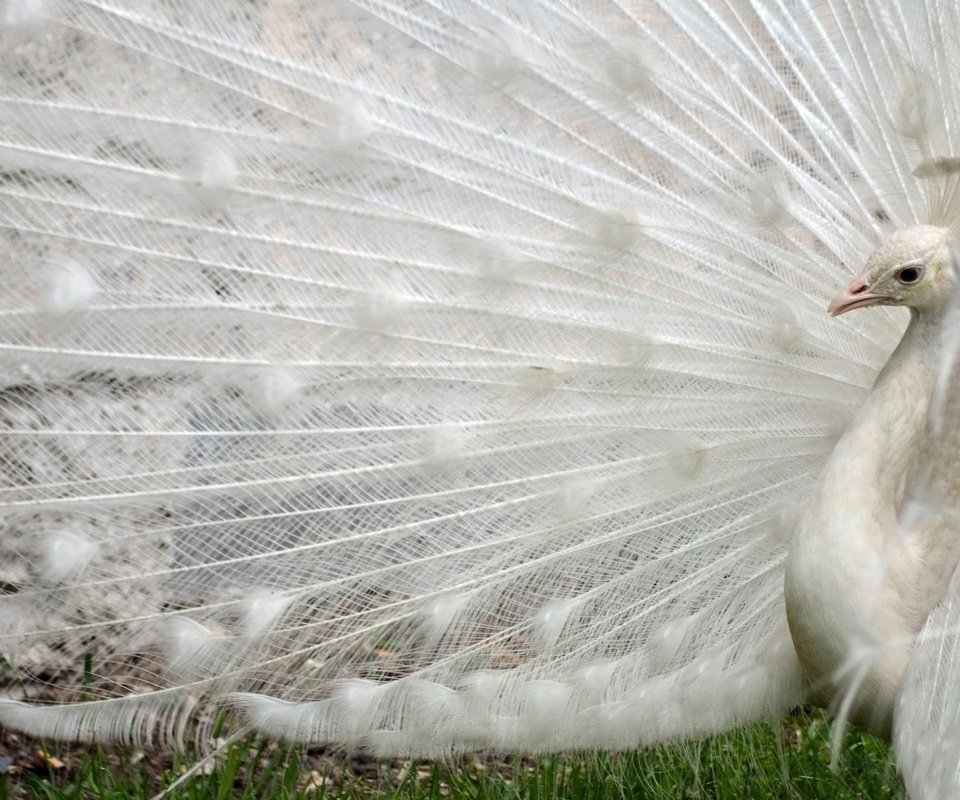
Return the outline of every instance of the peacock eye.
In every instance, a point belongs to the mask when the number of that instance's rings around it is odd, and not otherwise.
[[[900,284],[907,285],[915,284],[920,280],[923,275],[923,268],[918,266],[909,266],[901,269],[894,275]]]

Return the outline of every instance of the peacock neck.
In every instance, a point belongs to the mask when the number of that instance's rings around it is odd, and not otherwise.
[[[911,320],[898,345],[880,373],[863,405],[831,455],[820,481],[820,490],[829,493],[837,490],[849,500],[849,493],[843,489],[852,482],[876,497],[878,504],[896,512],[902,499],[905,479],[924,429],[939,366],[943,315],[939,310],[921,314],[911,310]],[[884,538],[894,532],[889,527],[861,531]]]
[[[800,661],[818,699],[827,705],[841,702],[854,677],[862,682],[856,695],[871,699],[851,706],[851,717],[860,725],[880,735],[889,735],[895,698],[910,652],[910,644],[928,610],[919,611],[915,601],[905,602],[904,592],[917,583],[918,552],[928,552],[919,541],[906,548],[898,534],[898,518],[908,474],[921,439],[937,374],[943,311],[915,312],[899,344],[876,381],[872,391],[832,453],[794,533],[786,567],[785,592],[788,620]]]

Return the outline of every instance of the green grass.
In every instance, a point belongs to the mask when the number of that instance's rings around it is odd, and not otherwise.
[[[273,744],[246,743],[231,747],[206,774],[195,775],[179,784],[168,796],[180,800],[223,800],[263,798],[317,800],[358,800],[370,798],[395,798],[399,800],[438,800],[451,797],[475,800],[573,800],[633,798],[827,798],[831,800],[900,798],[904,796],[888,745],[851,729],[845,737],[838,767],[830,768],[830,725],[823,716],[802,714],[785,719],[777,726],[761,725],[704,741],[619,754],[587,754],[506,759],[472,756],[447,765],[405,761],[372,763],[359,754],[333,755],[319,751],[286,749]],[[33,754],[0,777],[0,797],[58,800],[92,798],[107,800],[146,800],[170,785],[190,762],[185,758],[111,753],[95,748],[49,747],[46,752],[58,760],[36,756],[39,744],[14,738],[21,754]],[[11,753],[9,733],[4,744]]]

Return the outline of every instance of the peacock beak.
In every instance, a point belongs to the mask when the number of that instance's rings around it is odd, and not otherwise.
[[[847,288],[835,296],[828,306],[828,312],[833,316],[838,316],[851,310],[880,303],[884,298],[880,295],[869,293],[870,282],[868,274],[861,274],[850,283]]]

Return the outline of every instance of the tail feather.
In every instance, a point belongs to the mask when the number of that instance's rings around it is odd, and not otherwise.
[[[918,144],[898,131],[895,111],[866,62],[894,69],[905,52],[897,27],[880,12],[805,11],[695,2],[636,9],[578,4],[356,3],[321,12],[309,4],[131,4],[61,0],[53,18],[0,62],[0,260],[5,290],[0,296],[2,571],[0,651],[26,682],[0,704],[0,722],[44,736],[143,740],[166,728],[175,741],[199,721],[207,734],[223,698],[263,731],[292,738],[367,743],[384,752],[443,752],[486,746],[532,749],[628,745],[706,732],[780,712],[804,696],[784,617],[781,585],[792,504],[800,502],[897,336],[890,316],[822,320],[840,263],[854,270],[887,220],[900,225],[926,214],[926,198],[910,176]]]

